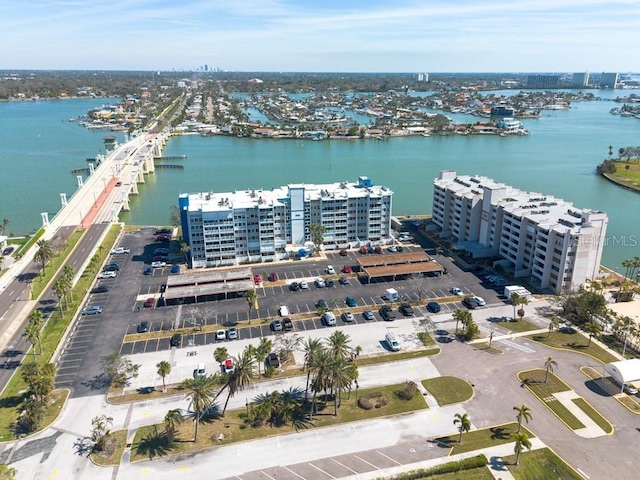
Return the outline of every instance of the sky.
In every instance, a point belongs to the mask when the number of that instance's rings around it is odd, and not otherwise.
[[[163,70],[192,70],[205,66],[233,71],[396,72],[540,72],[604,71],[627,72],[640,71],[637,51],[640,46],[640,0],[262,0],[0,0],[0,69]]]

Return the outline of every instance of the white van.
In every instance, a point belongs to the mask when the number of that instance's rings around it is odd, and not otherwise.
[[[278,310],[278,312],[279,316],[284,317],[286,317],[290,315],[289,310],[287,306],[280,306]]]
[[[207,376],[206,375],[206,367],[204,363],[200,363],[196,368],[193,373],[194,378]]]
[[[322,318],[322,323],[327,326],[332,326],[336,325],[336,318],[333,312],[326,312],[322,315],[321,320]]]
[[[392,351],[399,351],[401,348],[400,343],[396,337],[393,333],[390,332],[385,335],[385,340],[389,347]]]

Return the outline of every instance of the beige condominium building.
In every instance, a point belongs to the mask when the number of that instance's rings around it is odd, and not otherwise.
[[[440,229],[439,236],[451,242],[453,249],[463,251],[472,258],[492,258],[517,277],[524,278],[532,285],[540,290],[557,293],[575,291],[588,280],[598,275],[608,220],[606,213],[587,209],[577,208],[571,203],[549,195],[523,191],[483,176],[457,175],[455,171],[442,171],[439,178],[434,179],[433,208],[433,221]]]
[[[203,267],[275,260],[288,257],[290,251],[306,245],[312,241],[311,228],[313,224],[324,227],[323,242],[324,248],[331,249],[349,248],[365,245],[380,245],[391,243],[391,216],[393,192],[387,187],[373,185],[369,177],[359,177],[358,182],[342,182],[327,184],[292,184],[271,190],[245,190],[233,192],[182,194],[178,197],[184,241],[191,247],[189,253],[193,267]]]

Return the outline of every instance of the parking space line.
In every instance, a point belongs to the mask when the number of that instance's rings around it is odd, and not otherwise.
[[[312,463],[308,463],[308,465],[309,465],[317,470],[333,479],[337,478],[327,472],[318,467]]]
[[[333,458],[329,459],[333,461],[335,461],[334,462],[348,470],[354,473],[355,474],[356,474],[360,473],[352,469],[338,461]]]
[[[363,459],[357,455],[354,454],[353,457],[375,468],[378,470],[381,470],[380,467],[377,466]]]
[[[280,467],[286,470],[299,478],[303,480],[306,480],[305,477],[302,476],[297,473],[286,466],[282,466]]]
[[[375,450],[375,452],[388,459],[394,462],[398,465],[402,465],[403,464],[385,454],[377,450]]]

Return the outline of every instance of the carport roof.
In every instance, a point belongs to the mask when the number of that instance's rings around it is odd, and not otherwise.
[[[171,289],[167,287],[166,291],[164,293],[164,298],[168,300],[183,298],[196,297],[207,295],[215,295],[224,293],[228,293],[246,291],[255,287],[251,280],[239,280],[237,281],[233,281],[213,283],[207,283],[198,285],[180,286],[175,286]]]
[[[368,276],[372,278],[390,276],[402,275],[443,271],[443,267],[437,262],[420,262],[422,263],[401,264],[397,265],[381,266],[370,267],[364,269],[364,273]]]
[[[431,257],[424,252],[410,252],[408,253],[386,254],[374,254],[364,257],[358,257],[357,261],[360,266],[364,268],[376,266],[403,264],[421,262],[431,262]]]
[[[167,288],[181,286],[196,285],[245,279],[252,279],[252,270],[249,268],[240,268],[238,269],[214,270],[201,272],[197,273],[177,275],[170,275],[167,280]]]
[[[628,383],[640,380],[640,359],[630,359],[604,364],[605,371],[613,376],[622,383]]]

